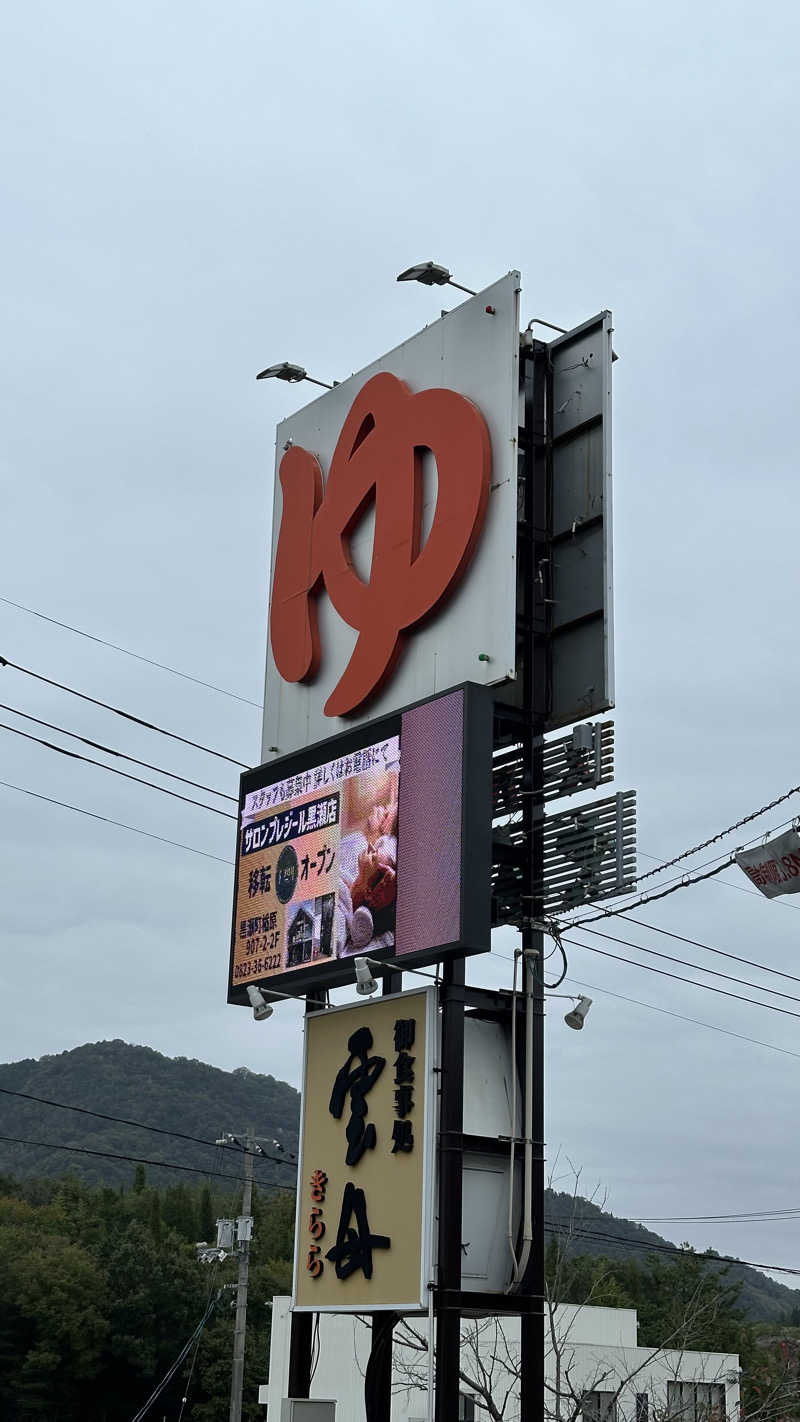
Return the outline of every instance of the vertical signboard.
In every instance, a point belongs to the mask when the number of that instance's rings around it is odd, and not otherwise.
[[[309,1311],[368,1312],[385,1309],[403,1312],[425,1309],[432,1261],[436,1030],[435,991],[431,988],[368,1000],[364,1003],[307,1015],[304,1064],[295,1251],[293,1308]]]
[[[266,667],[262,757],[265,762],[308,747],[334,734],[469,681],[492,686],[515,674],[518,377],[519,361],[519,273],[512,272],[282,422],[277,430],[269,636]]]

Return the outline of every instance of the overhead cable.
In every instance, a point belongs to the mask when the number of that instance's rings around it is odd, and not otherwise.
[[[711,1264],[737,1265],[793,1275],[800,1275],[800,1268],[754,1262],[720,1254],[712,1250],[701,1251],[648,1240],[634,1240],[629,1237],[588,1229],[579,1225],[566,1226],[560,1221],[544,1220],[552,1232],[566,1235],[607,1240],[617,1242],[624,1247],[633,1248],[638,1250],[691,1258]]]
[[[617,916],[627,911],[664,898],[685,888],[712,878],[729,867],[733,860],[731,855],[720,864],[707,872],[693,875],[685,874],[676,882],[664,889],[637,897],[632,903],[627,903],[620,908],[601,910],[594,915],[570,921],[568,927],[573,928],[580,927],[587,923],[597,922],[605,918]]]
[[[69,1111],[114,1123],[147,1131],[205,1146],[216,1148],[218,1142],[196,1137],[190,1134],[165,1128],[71,1104],[61,1102],[5,1087],[0,1086],[0,1093],[57,1109]],[[268,1160],[283,1166],[295,1167],[291,1164],[297,1159],[293,1156],[270,1156],[260,1147],[255,1151],[251,1151],[237,1141],[243,1153]]]
[[[137,653],[127,648],[68,624],[4,596],[0,596],[0,602],[81,637],[126,655],[143,663],[167,672],[175,676],[261,710],[262,704],[177,669],[169,665]]]
[[[97,706],[136,724],[243,769],[251,768],[247,764],[159,726],[123,709],[102,701],[67,685],[26,668],[0,655],[0,666],[10,668]]]
[[[110,773],[155,790],[186,803],[202,808],[225,818],[233,820],[237,818],[234,814],[196,800],[127,772],[66,748],[7,724],[0,722],[0,728],[43,746],[70,758],[99,767]]]
[[[138,834],[161,843],[168,844],[227,865],[232,865],[234,861],[153,833],[97,813],[8,782],[0,779],[0,786],[4,787],[38,800],[67,809],[106,824],[110,824]]]
[[[567,980],[575,986],[599,993],[636,1006],[728,1036],[800,1060],[800,1053],[717,1025],[708,1023],[690,1016],[630,997],[603,986],[588,983],[570,976]]]
[[[30,1140],[0,1134],[0,1141],[48,1150],[58,1150],[70,1153],[87,1155],[91,1157],[113,1160],[205,1176],[212,1175],[217,1178],[223,1178],[233,1180],[239,1184],[245,1183],[245,1177],[203,1167],[194,1167],[121,1153],[117,1153],[51,1142]],[[260,1182],[261,1188],[295,1194],[294,1186],[286,1186],[273,1182]]]
[[[800,999],[797,995],[789,993],[702,965],[645,947],[631,940],[590,928],[584,928],[583,931],[610,941],[632,948],[649,956],[655,956],[664,960],[744,986],[768,993],[798,1003]],[[715,952],[724,957],[733,956],[725,953],[721,950],[712,949],[701,943],[695,945],[711,952]],[[756,962],[750,966],[761,967]],[[643,928],[649,926],[642,923]],[[791,978],[792,975],[784,975]]]
[[[652,870],[638,877],[638,883],[657,874],[663,870],[688,858],[726,837],[745,825],[767,813],[793,796],[800,793],[800,785],[791,788],[759,809],[744,816],[730,826],[668,860],[663,862],[660,869]]]
[[[197,1327],[159,1383],[146,1401],[135,1415],[131,1422],[141,1422],[172,1379],[191,1350],[195,1345],[195,1356],[203,1330],[211,1317],[223,1293],[223,1289],[218,1289],[213,1298],[208,1299],[204,1314]]]
[[[629,916],[623,911],[620,916],[627,921],[660,934],[697,947],[714,954],[720,955],[770,974],[779,976],[788,980],[800,983],[800,977],[761,963],[757,960],[751,960],[713,947],[703,942]],[[584,931],[598,932],[588,929]]]
[[[686,983],[692,986],[785,1015],[800,1019],[800,1013],[769,1003],[761,1002],[743,995],[658,968],[599,948],[594,945],[586,944],[572,938],[565,938],[566,941],[601,956],[663,976]]]
[[[238,803],[237,797],[192,780],[171,771],[150,763],[71,731],[55,723],[54,724],[12,706],[0,702],[0,710],[6,711],[98,750],[164,776],[234,803]]]
[[[686,1257],[695,1257],[708,1263],[736,1264],[759,1269],[790,1274],[800,1274],[800,1269],[739,1259],[732,1256],[719,1255],[715,1252],[687,1250],[666,1243],[634,1240],[630,1238],[578,1227],[565,1227],[562,1222],[546,1218],[545,1223],[555,1232],[593,1238],[614,1240],[627,1247]],[[243,1183],[244,1177],[232,1176],[215,1171],[116,1153],[93,1150],[87,1148],[62,1145],[51,1142],[33,1141],[0,1135],[0,1141],[51,1150],[52,1149],[168,1169],[203,1175],[212,1174],[221,1178],[234,1179],[239,1183]],[[271,1183],[261,1188],[295,1194],[294,1187]]]

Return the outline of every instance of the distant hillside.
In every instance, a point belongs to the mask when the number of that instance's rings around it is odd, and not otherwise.
[[[139,1121],[214,1142],[225,1129],[238,1134],[253,1126],[256,1135],[279,1141],[288,1155],[297,1156],[300,1094],[287,1084],[242,1068],[227,1072],[193,1059],[167,1057],[151,1049],[117,1040],[90,1044],[56,1055],[0,1065],[0,1087]],[[0,1135],[175,1163],[204,1170],[240,1173],[233,1149],[221,1150],[79,1114],[43,1106],[0,1093]],[[90,1183],[129,1185],[134,1166],[124,1161],[14,1144],[0,1140],[0,1170],[21,1179],[37,1176],[53,1177],[71,1172]],[[258,1164],[257,1179],[293,1185],[293,1170],[267,1161]],[[148,1169],[149,1178],[164,1185],[199,1179],[177,1171]],[[264,1145],[269,1154],[280,1155],[272,1146]]]
[[[287,1155],[297,1156],[300,1095],[287,1084],[242,1068],[227,1072],[195,1060],[167,1057],[149,1048],[113,1041],[89,1044],[62,1054],[0,1065],[0,1086],[173,1130],[213,1142],[223,1130],[243,1131],[252,1125],[257,1135],[281,1142]],[[0,1172],[20,1178],[57,1177],[72,1172],[88,1182],[127,1187],[133,1180],[133,1165],[125,1160],[89,1156],[53,1149],[58,1144],[129,1156],[240,1175],[236,1153],[25,1101],[0,1093],[0,1135],[47,1142],[47,1146],[22,1146],[0,1140]],[[588,1201],[549,1191],[546,1202],[547,1219],[574,1233],[573,1253],[599,1255],[615,1259],[646,1258],[649,1248],[670,1243],[640,1225],[604,1212]],[[733,1265],[729,1276],[741,1285],[741,1305],[752,1319],[781,1320],[799,1309],[800,1293],[744,1265]],[[259,1164],[255,1175],[264,1183],[294,1184],[293,1169],[266,1161]],[[148,1179],[164,1186],[200,1178],[171,1170],[148,1167]]]

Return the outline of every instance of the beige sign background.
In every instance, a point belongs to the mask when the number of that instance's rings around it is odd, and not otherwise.
[[[435,1091],[432,1087],[436,1036],[435,991],[426,988],[307,1016],[295,1257],[294,1307],[299,1309],[364,1312],[386,1308],[409,1312],[427,1307],[433,1221],[433,1166]],[[375,1143],[350,1167],[346,1162],[353,1093],[347,1093],[340,1120],[331,1115],[330,1100],[337,1075],[352,1056],[348,1044],[356,1031],[367,1027],[373,1040],[367,1048],[367,1069],[373,1073],[377,1057],[386,1062],[365,1096],[364,1127],[375,1126]],[[369,1235],[390,1239],[389,1246],[371,1249],[372,1278],[365,1275],[358,1237],[365,1232],[354,1212],[342,1208],[347,1185],[362,1193]],[[412,1106],[402,1118],[397,1111],[398,1076],[408,1076],[409,1066],[395,1047],[395,1024],[413,1022],[413,1043],[403,1055],[413,1058]],[[346,1278],[337,1277],[337,1263],[326,1256],[338,1243],[346,1248],[339,1270],[357,1264]],[[410,1152],[392,1141],[396,1123],[399,1134],[407,1146],[410,1128],[414,1143]],[[408,1040],[409,1028],[404,1025],[397,1040]],[[359,1069],[361,1059],[353,1057],[350,1068]],[[400,1105],[409,1105],[406,1090]]]

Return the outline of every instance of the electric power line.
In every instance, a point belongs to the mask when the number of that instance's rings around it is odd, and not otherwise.
[[[567,981],[576,986],[664,1015],[752,1044],[795,1058],[800,1060],[800,1053],[774,1044],[750,1037],[744,1034],[679,1013],[620,993],[603,986],[594,985],[570,976]]]
[[[677,1246],[647,1241],[635,1241],[625,1237],[578,1228],[565,1229],[561,1221],[545,1219],[545,1223],[556,1232],[580,1235],[586,1237],[614,1240],[628,1247],[682,1256],[699,1257],[714,1263],[738,1264],[762,1270],[792,1274],[800,1274],[799,1268],[754,1262],[708,1252],[698,1255],[696,1251],[688,1251]],[[123,1154],[93,1150],[88,1148],[62,1145],[51,1142],[33,1141],[8,1136],[0,1135],[0,1141],[50,1150],[54,1149],[97,1157],[204,1175],[210,1174],[243,1183],[244,1177],[233,1176],[220,1172]],[[265,1188],[295,1195],[294,1187],[270,1183]]]
[[[587,923],[597,922],[605,918],[617,916],[627,911],[664,898],[682,889],[715,877],[734,862],[730,856],[715,868],[706,873],[691,875],[682,875],[680,879],[665,889],[640,896],[632,902],[617,909],[604,909],[589,917],[572,920],[569,924],[570,929],[580,927]]]
[[[661,1217],[635,1217],[633,1222],[641,1224],[650,1223],[702,1223],[751,1222],[756,1223],[779,1222],[797,1217],[800,1213],[800,1207],[787,1207],[783,1209],[754,1211],[748,1212],[742,1211],[725,1214]]]
[[[165,1128],[71,1104],[56,1101],[29,1093],[0,1086],[0,1093],[57,1109],[70,1111],[106,1121],[163,1135],[201,1145],[216,1148],[218,1142],[196,1137],[186,1133]],[[292,1162],[296,1162],[296,1156],[270,1156],[260,1147],[255,1151],[249,1151],[237,1141],[244,1154],[250,1154],[290,1168],[295,1168]]]
[[[620,916],[637,925],[693,946],[699,947],[707,951],[724,956],[749,966],[755,967],[764,972],[779,976],[792,981],[800,983],[800,977],[760,963],[756,960],[750,960],[712,947],[703,942],[685,936],[658,926],[630,917],[623,911]]]
[[[234,861],[156,834],[126,824],[117,820],[34,791],[24,787],[20,787],[0,779],[0,786],[53,805],[68,809],[74,812],[107,824],[111,824],[159,842],[177,847],[227,865],[233,865]]]
[[[203,1317],[195,1330],[167,1372],[146,1401],[135,1415],[131,1422],[141,1422],[150,1408],[167,1386],[174,1376],[194,1345],[199,1346],[200,1337],[218,1302],[224,1291],[220,1288],[213,1298],[209,1297]]]
[[[651,870],[637,878],[639,883],[661,872],[667,868],[688,858],[726,837],[745,825],[767,813],[796,794],[800,793],[800,784],[785,792],[758,810],[744,816],[730,826],[689,849],[683,851],[671,859],[664,861],[659,869]]]
[[[601,956],[663,976],[686,983],[692,986],[785,1015],[800,1019],[800,1014],[774,1004],[761,1002],[713,985],[701,982],[646,964],[624,957],[574,939],[565,939],[569,943]],[[697,971],[705,971],[701,968]]]
[[[764,991],[788,1000],[800,1003],[798,996],[702,965],[645,947],[631,940],[590,928],[584,928],[583,931],[610,941],[633,948],[649,956],[653,956],[744,986],[760,991]],[[693,940],[698,947],[726,958],[735,956]],[[763,969],[794,981],[800,981],[792,975],[779,973],[779,970]],[[751,960],[735,959],[760,969],[763,966]],[[643,928],[649,926],[642,923]]]
[[[716,884],[763,900],[764,896],[757,888],[749,888],[745,885],[726,879],[717,879]],[[772,901],[782,906],[800,912],[800,905],[793,903],[789,897],[781,896]],[[667,862],[661,860],[659,856],[652,855],[639,848],[638,856],[654,860],[663,866]],[[782,829],[794,822],[794,817],[790,820],[782,823],[778,828]],[[751,840],[745,842],[742,848],[755,842]],[[712,858],[708,863],[715,862]],[[702,864],[696,868],[703,868]],[[757,838],[762,839],[763,835]]]
[[[0,709],[11,713],[36,724],[57,732],[88,746],[187,785],[230,801],[238,804],[237,797],[195,781],[150,763],[71,731],[57,724],[47,721],[9,705],[0,702]]]
[[[137,660],[183,679],[261,710],[262,704],[251,700],[231,691],[181,671],[171,666],[137,653],[127,648],[68,624],[4,596],[0,596],[0,602],[103,646],[117,651]]]
[[[113,1160],[205,1176],[212,1175],[218,1178],[230,1179],[240,1184],[244,1184],[244,1177],[203,1167],[194,1167],[121,1153],[117,1153],[50,1142],[29,1140],[0,1134],[0,1141],[48,1150],[58,1150],[70,1153],[82,1154],[97,1158]],[[272,1182],[261,1182],[261,1188],[295,1194],[295,1187]]]
[[[202,808],[228,819],[236,820],[237,816],[218,808],[196,800],[127,772],[66,748],[7,724],[0,722],[0,729],[4,730],[50,749],[67,757],[93,765],[118,776],[155,790],[186,803]]]
[[[694,1258],[713,1264],[732,1264],[793,1275],[800,1275],[800,1268],[753,1262],[719,1254],[714,1251],[702,1251],[689,1250],[670,1244],[645,1240],[639,1241],[623,1236],[572,1226],[564,1226],[561,1221],[546,1220],[544,1221],[554,1233],[613,1241],[625,1247],[675,1256]]]
[[[21,673],[32,677],[41,682],[66,692],[143,727],[243,769],[252,768],[242,762],[187,738],[158,726],[123,709],[102,701],[67,685],[26,668],[0,655],[0,667],[9,667]]]

